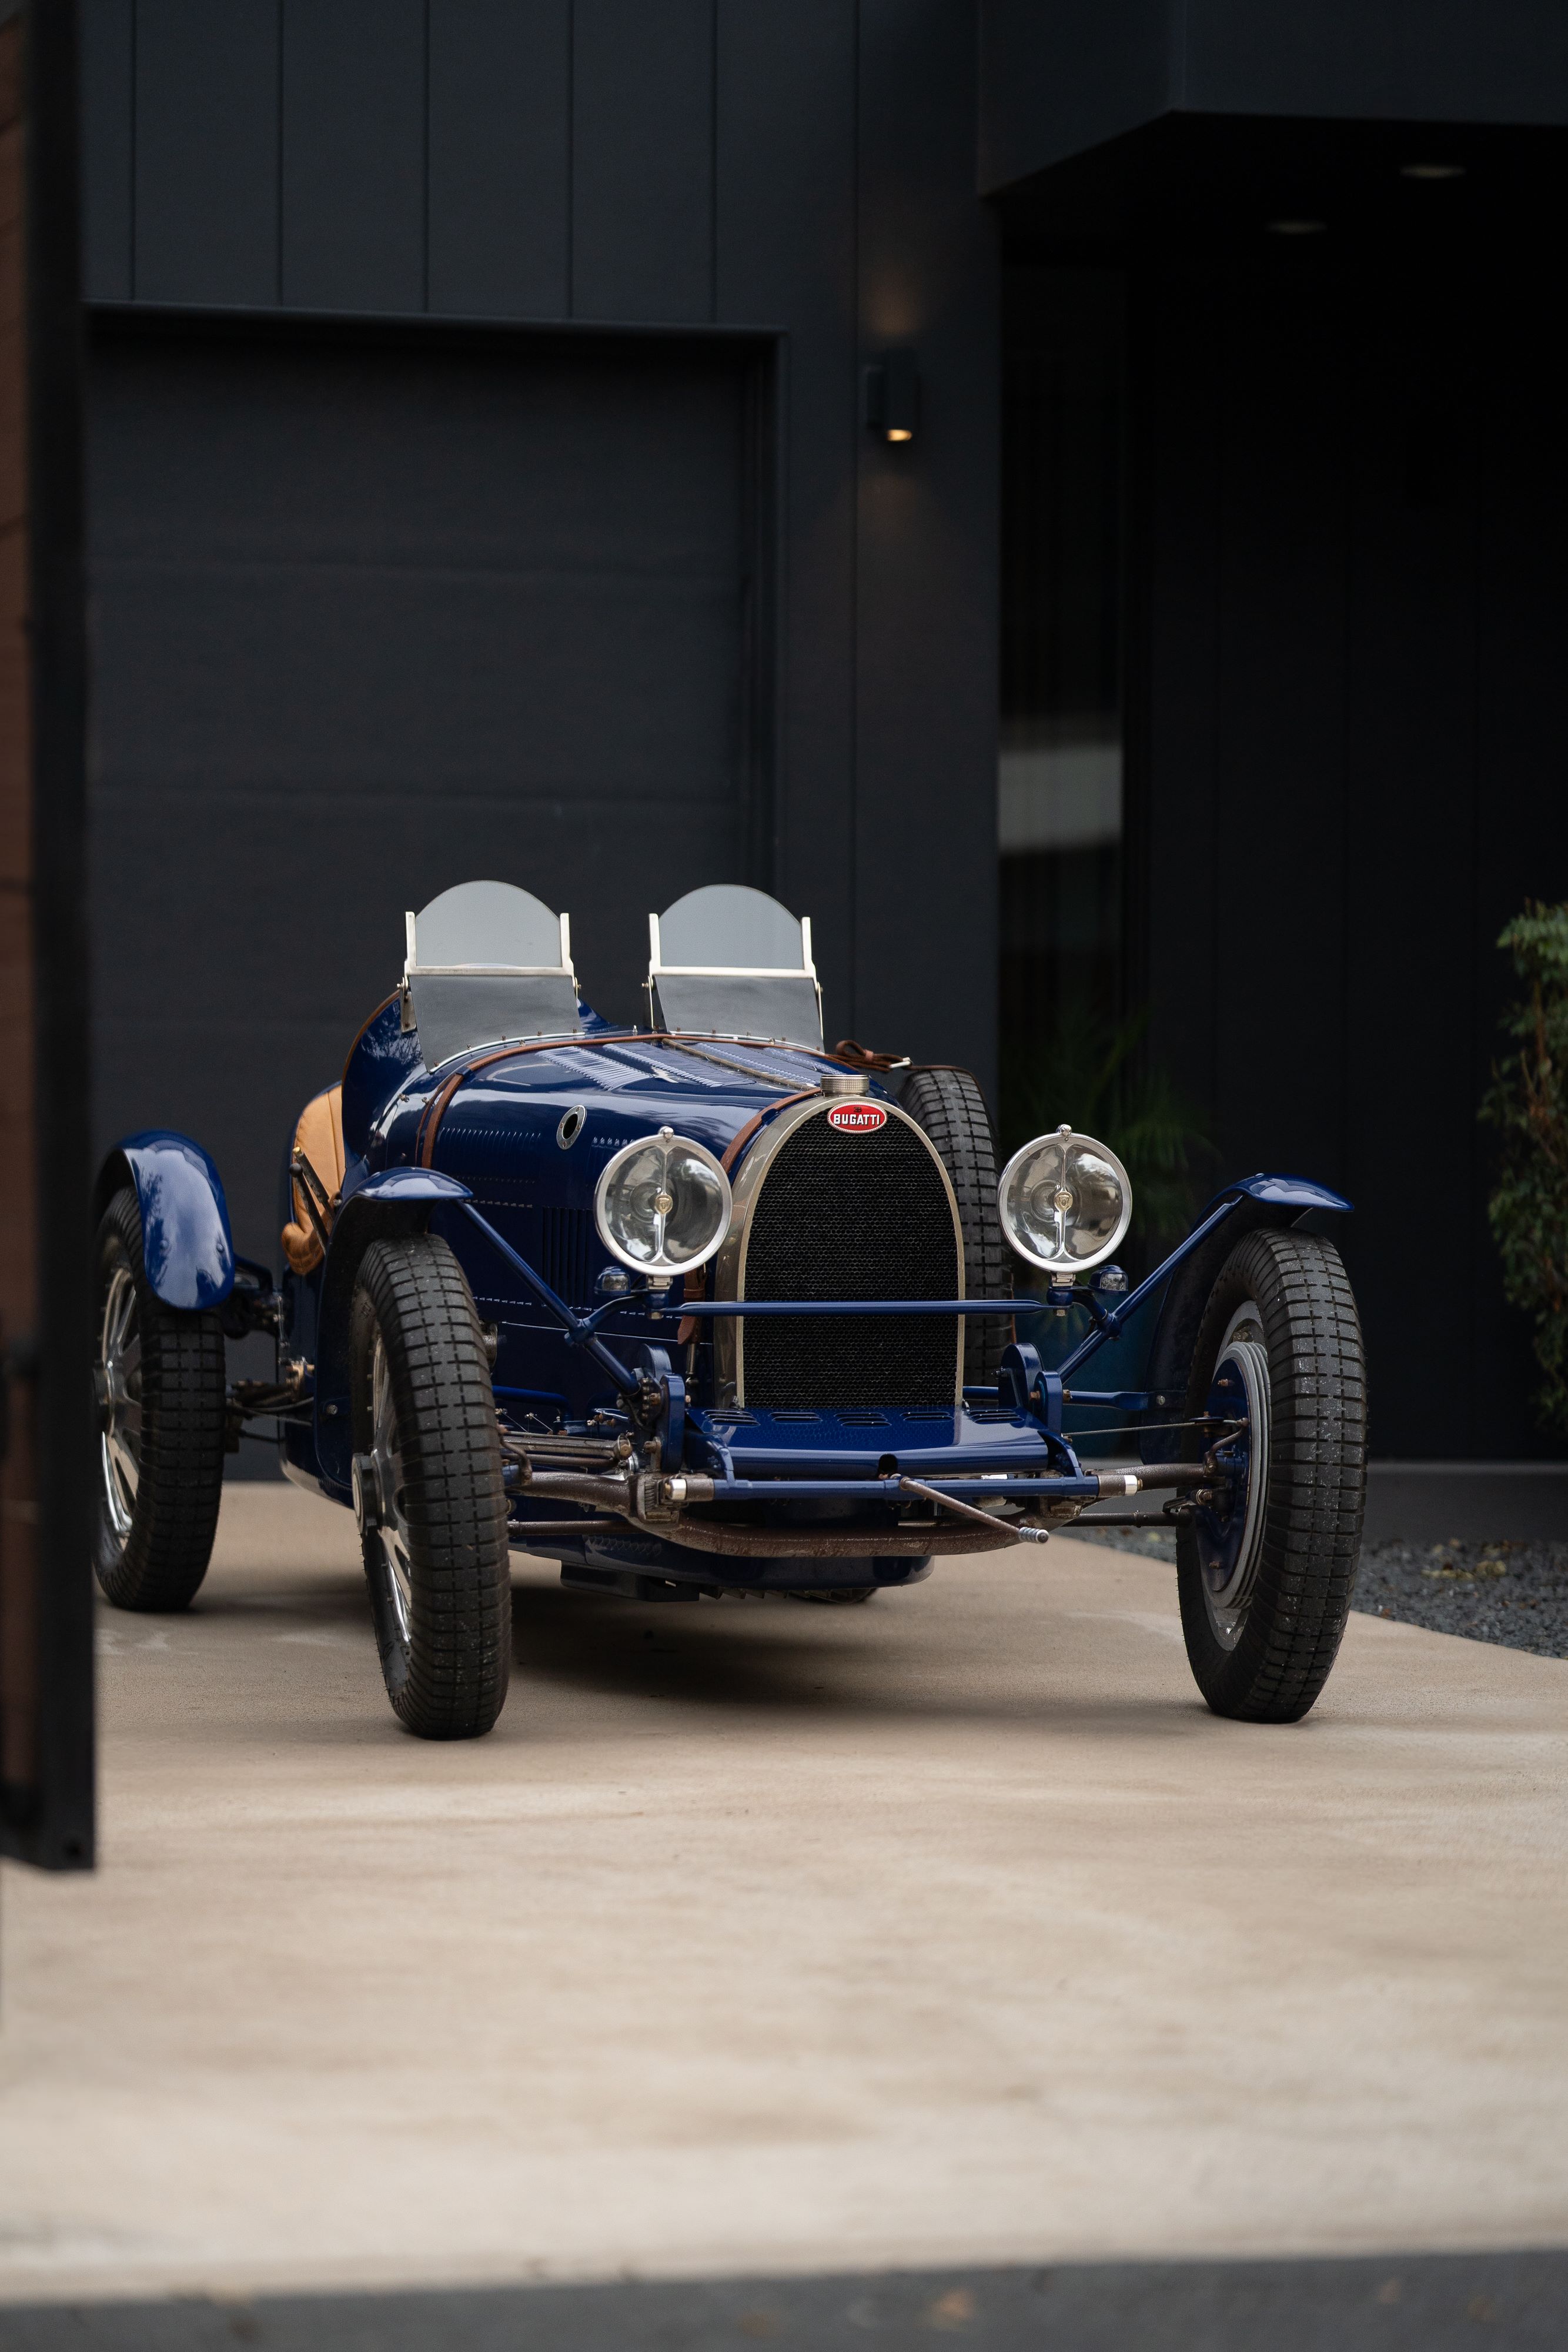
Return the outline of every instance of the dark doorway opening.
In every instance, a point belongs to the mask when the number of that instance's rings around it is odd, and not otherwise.
[[[1003,1139],[1015,1143],[1038,1129],[1040,1102],[1085,1087],[1072,1066],[1111,1054],[1124,1014],[1123,711],[1125,297],[1120,272],[1013,262],[1004,267],[1000,723],[998,824],[1000,894],[999,1024]],[[1067,1101],[1056,1116],[1085,1118]]]

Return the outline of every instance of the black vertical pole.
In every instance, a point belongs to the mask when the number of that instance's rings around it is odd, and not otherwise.
[[[0,1851],[47,1868],[85,1868],[93,1863],[93,1671],[89,1505],[94,1456],[88,1364],[89,1181],[88,967],[84,902],[86,687],[83,541],[82,369],[79,289],[78,57],[77,0],[32,0],[21,12],[26,581],[24,683],[30,745],[30,868],[33,1038],[34,1328],[8,1330],[13,1443],[32,1445],[31,1481],[6,1478],[20,1536],[30,1541],[33,1589],[12,1609],[10,1672],[27,1693],[26,1738],[8,1742]]]

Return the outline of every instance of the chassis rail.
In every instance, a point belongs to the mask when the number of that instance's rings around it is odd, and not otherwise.
[[[1040,1478],[977,1477],[918,1481],[895,1472],[873,1479],[743,1479],[627,1470],[617,1475],[531,1468],[520,1498],[540,1502],[567,1502],[614,1515],[613,1520],[513,1519],[512,1538],[526,1546],[530,1538],[637,1533],[690,1550],[743,1558],[796,1557],[842,1558],[952,1556],[1047,1540],[1053,1526],[1071,1525],[1087,1503],[1133,1496],[1146,1483],[1176,1489],[1216,1477],[1212,1465],[1162,1465],[1147,1474],[1119,1472]],[[964,1527],[934,1519],[878,1527],[744,1523],[692,1515],[692,1506],[788,1502],[792,1499],[923,1503],[963,1516]],[[980,1501],[1023,1501],[1034,1507],[1034,1515],[994,1518],[977,1506]]]

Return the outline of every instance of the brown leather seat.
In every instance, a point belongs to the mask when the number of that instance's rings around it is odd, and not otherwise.
[[[296,1128],[291,1157],[307,1160],[328,1194],[330,1206],[325,1217],[329,1231],[343,1181],[345,1163],[341,1115],[341,1085],[337,1085],[313,1098],[303,1109]],[[325,1252],[308,1209],[304,1185],[297,1174],[292,1186],[293,1221],[283,1227],[282,1245],[290,1268],[302,1276],[309,1273],[322,1261]]]

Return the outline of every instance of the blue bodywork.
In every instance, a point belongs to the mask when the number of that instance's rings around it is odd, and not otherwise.
[[[154,1293],[169,1307],[189,1311],[221,1307],[234,1290],[236,1262],[223,1183],[210,1156],[192,1139],[170,1130],[148,1130],[123,1139],[108,1158],[99,1178],[94,1204],[94,1222],[128,1179],[135,1187],[141,1216],[144,1266]]]
[[[590,1015],[581,1037],[461,1055],[430,1074],[392,998],[371,1017],[352,1047],[341,1083],[344,1175],[323,1260],[306,1275],[285,1269],[274,1307],[281,1373],[296,1380],[298,1401],[278,1417],[287,1475],[345,1504],[352,1494],[350,1307],[363,1252],[379,1236],[429,1230],[445,1238],[463,1267],[493,1348],[494,1392],[504,1440],[624,1432],[668,1474],[704,1481],[704,1497],[777,1533],[777,1557],[716,1557],[671,1528],[608,1525],[592,1502],[538,1499],[526,1476],[509,1486],[513,1541],[549,1523],[548,1555],[599,1570],[746,1585],[800,1584],[807,1532],[827,1523],[859,1529],[857,1558],[820,1562],[822,1582],[900,1582],[925,1572],[925,1559],[868,1555],[865,1541],[910,1508],[906,1480],[972,1502],[981,1475],[987,1498],[1084,1505],[1102,1492],[1082,1448],[1132,1432],[1155,1464],[1194,1307],[1241,1232],[1349,1208],[1338,1195],[1305,1179],[1259,1173],[1224,1190],[1166,1262],[1131,1293],[1048,1289],[1037,1299],[747,1301],[705,1295],[706,1281],[628,1290],[592,1220],[594,1188],[606,1161],[623,1146],[670,1124],[729,1162],[734,1179],[772,1119],[844,1065],[805,1048],[614,1030]],[[709,1337],[717,1319],[764,1315],[1006,1316],[1011,1338],[997,1388],[968,1387],[950,1405],[915,1412],[870,1396],[852,1408],[771,1410],[718,1402]],[[105,1171],[128,1167],[138,1187],[153,1284],[171,1306],[221,1306],[235,1283],[235,1260],[221,1183],[208,1156],[183,1138],[162,1133],[130,1138]],[[873,1076],[868,1098],[894,1104],[897,1097]]]

